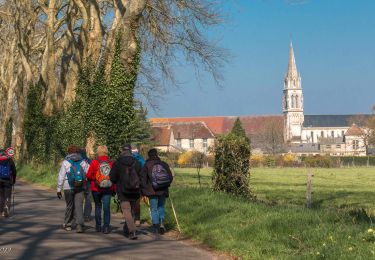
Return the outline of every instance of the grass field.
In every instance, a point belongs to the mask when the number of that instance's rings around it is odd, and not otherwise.
[[[217,250],[230,253],[245,259],[375,259],[375,234],[367,230],[373,227],[375,205],[375,168],[312,169],[314,175],[313,180],[313,209],[304,208],[307,169],[295,168],[272,169],[258,168],[252,169],[251,182],[252,190],[257,197],[258,201],[250,201],[234,197],[227,194],[212,192],[210,188],[211,178],[211,169],[203,169],[200,188],[195,169],[175,169],[175,181],[171,190],[171,194],[181,227],[184,234]],[[36,171],[27,166],[20,170],[20,176],[55,188],[56,174],[51,172],[52,168],[47,169],[41,168]],[[175,227],[172,211],[168,201],[168,227]],[[143,210],[143,216],[147,218],[147,210]]]

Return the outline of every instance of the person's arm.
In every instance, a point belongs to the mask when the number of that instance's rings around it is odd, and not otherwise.
[[[116,162],[114,162],[111,170],[109,175],[110,177],[111,182],[116,184],[118,180],[118,163]]]
[[[57,191],[58,193],[61,192],[62,188],[63,187],[66,176],[66,170],[65,163],[63,162],[60,168],[59,175],[58,173],[57,187]]]
[[[12,174],[12,178],[13,186],[16,182],[17,172],[15,164],[13,160],[11,158],[10,160],[10,165]]]
[[[95,168],[96,170],[96,165],[95,161],[92,161],[92,163],[90,165],[86,175],[87,180],[92,181],[94,180],[95,176],[96,175],[94,175],[96,171]]]

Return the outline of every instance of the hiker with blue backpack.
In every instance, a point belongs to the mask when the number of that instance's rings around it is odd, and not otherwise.
[[[14,162],[11,157],[8,156],[5,150],[0,149],[0,216],[5,218],[9,217],[10,213],[11,205],[12,190],[15,184],[16,180],[16,173],[17,175],[16,168]]]
[[[83,210],[84,190],[85,192],[86,175],[89,166],[87,162],[83,159],[81,155],[78,147],[74,145],[69,145],[68,150],[68,155],[64,159],[61,166],[58,177],[57,184],[57,196],[60,200],[62,197],[62,189],[65,197],[66,207],[63,228],[68,231],[72,230],[74,224],[77,224],[76,229],[77,233],[82,233],[84,224]]]
[[[148,151],[148,158],[141,172],[141,177],[142,195],[147,196],[149,199],[152,223],[153,225],[153,232],[157,234],[164,234],[166,230],[165,225],[165,203],[166,199],[169,195],[169,187],[173,180],[173,176],[169,166],[166,162],[162,161],[159,157],[156,149],[152,149]]]
[[[112,195],[115,191],[114,186],[110,180],[109,175],[110,171],[112,167],[112,162],[108,156],[108,150],[107,146],[97,146],[97,158],[92,161],[89,168],[87,175],[87,180],[91,182],[91,191],[94,199],[95,205],[95,213],[96,231],[106,234],[110,233],[110,204]],[[102,208],[103,210],[103,227],[102,224]]]
[[[132,148],[130,144],[125,144],[122,148],[122,152],[120,156],[114,163],[112,168],[110,172],[110,179],[112,183],[116,184],[116,191],[118,198],[120,201],[123,214],[125,221],[123,228],[124,235],[128,237],[132,240],[137,239],[136,228],[132,214],[134,210],[137,201],[140,197],[140,176],[141,166],[137,159],[134,158],[132,154]]]

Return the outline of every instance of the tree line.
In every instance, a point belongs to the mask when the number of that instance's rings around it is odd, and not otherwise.
[[[69,116],[72,104],[90,100],[87,94],[98,90],[97,95],[105,95],[103,101],[109,102],[106,107],[113,105],[110,96],[117,91],[122,91],[127,87],[131,88],[131,99],[122,99],[124,108],[132,107],[129,113],[130,117],[145,116],[142,101],[157,106],[157,97],[165,92],[165,82],[176,83],[173,71],[174,64],[182,58],[188,63],[193,64],[199,70],[206,69],[218,83],[221,79],[220,69],[225,59],[225,51],[206,38],[205,29],[222,23],[222,16],[220,12],[220,1],[204,0],[88,0],[0,0],[0,56],[2,60],[0,68],[0,146],[11,144],[16,147],[19,156],[30,150],[27,144],[35,140],[31,137],[37,135],[37,125],[43,126],[45,132],[53,132],[51,128],[61,123],[61,115]],[[41,145],[48,148],[49,142],[48,138]],[[88,136],[84,142],[88,143],[93,136]],[[24,127],[31,129],[31,134],[26,132]],[[121,78],[114,70],[125,76]],[[111,88],[113,92],[101,90]],[[32,112],[27,106],[34,106]],[[101,85],[98,89],[92,87]],[[37,115],[39,119],[32,120]],[[116,41],[118,45],[116,54]],[[116,83],[119,87],[116,91]]]

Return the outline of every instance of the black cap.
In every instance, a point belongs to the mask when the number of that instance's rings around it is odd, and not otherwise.
[[[122,149],[123,151],[128,150],[130,150],[131,152],[132,148],[130,144],[124,144],[122,147]]]

